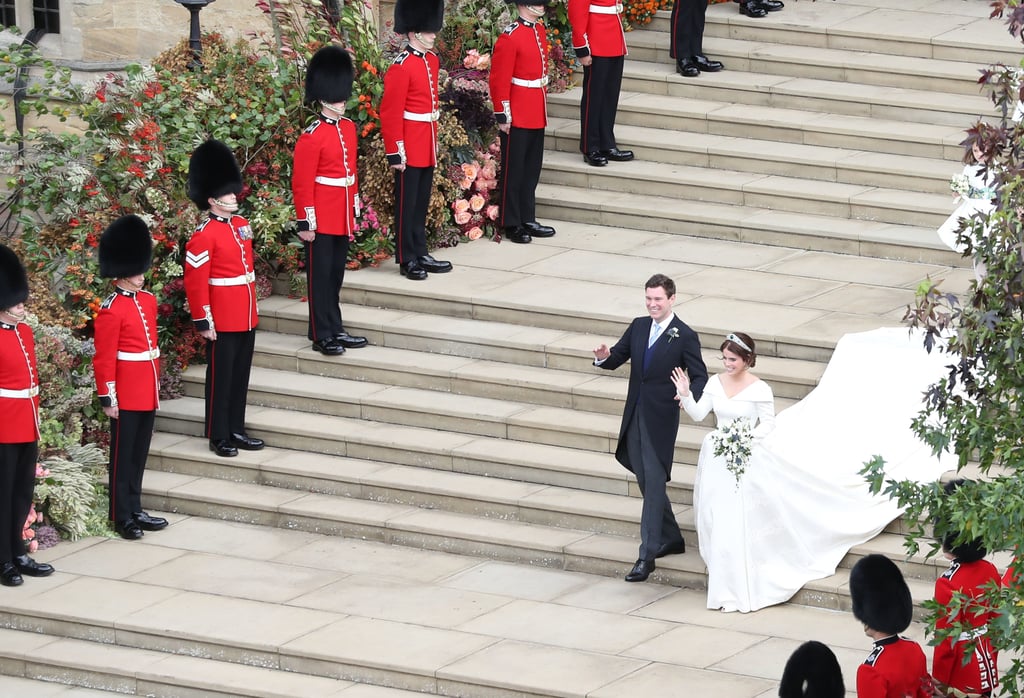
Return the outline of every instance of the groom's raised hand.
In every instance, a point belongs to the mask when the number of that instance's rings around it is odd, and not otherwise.
[[[603,361],[610,356],[610,351],[606,344],[602,344],[592,351],[597,361]]]

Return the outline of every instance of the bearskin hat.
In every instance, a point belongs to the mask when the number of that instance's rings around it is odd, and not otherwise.
[[[940,531],[946,529],[942,539],[942,549],[951,554],[960,562],[973,562],[983,559],[987,554],[987,550],[981,538],[964,541],[957,545],[957,541],[962,532],[958,530],[948,530],[950,526],[941,526],[940,522],[936,521],[936,526]],[[943,488],[947,495],[952,493],[968,481],[962,479],[958,479],[946,483]]]
[[[5,310],[24,302],[28,299],[28,281],[26,272],[21,262],[15,253],[8,246],[0,245],[0,309]]]
[[[855,617],[871,629],[890,634],[897,634],[906,630],[912,621],[913,605],[909,588],[896,564],[882,554],[871,554],[857,562],[850,574],[850,588],[852,599],[852,610]]]
[[[779,688],[779,698],[845,698],[845,688],[841,670],[837,658],[830,648],[820,642],[809,640],[796,649],[786,663]]]
[[[443,26],[444,10],[444,0],[397,0],[394,11],[394,30],[396,34],[406,34],[414,32],[439,32]]]
[[[241,172],[233,153],[227,145],[215,139],[209,139],[198,147],[191,156],[188,175],[188,195],[201,211],[209,209],[208,198],[216,198],[231,193],[238,194],[243,188]]]
[[[107,278],[123,278],[142,274],[149,269],[152,258],[152,242],[148,227],[142,219],[135,215],[127,215],[119,218],[110,224],[101,235],[98,250],[99,256],[100,276]]]
[[[354,71],[351,57],[348,51],[336,45],[327,45],[318,50],[309,61],[306,74],[305,95],[306,102],[337,103],[347,101],[351,95],[354,76]]]

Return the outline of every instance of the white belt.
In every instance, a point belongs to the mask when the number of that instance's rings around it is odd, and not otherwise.
[[[234,277],[226,278],[209,278],[208,284],[212,286],[236,286],[249,284],[255,281],[255,272],[248,272],[246,274]]]
[[[964,642],[976,639],[987,634],[987,624],[978,627],[971,631],[962,632],[958,637],[957,642]]]
[[[160,357],[160,352],[159,347],[148,351],[138,352],[129,352],[117,351],[117,359],[120,360],[134,362],[149,361]]]
[[[532,88],[538,88],[546,86],[549,81],[549,76],[543,76],[542,78],[530,80],[512,77],[511,83],[518,86]]]
[[[618,3],[613,6],[597,5],[591,4],[589,7],[589,12],[595,14],[603,14],[614,15],[621,14],[624,9],[622,3]]]
[[[14,390],[0,388],[0,398],[22,398],[24,399],[36,397],[39,393],[39,386],[34,386],[28,389]]]
[[[407,111],[403,111],[403,117],[405,120],[409,120],[421,122],[434,122],[438,121],[440,114],[439,110],[426,113],[416,113]]]
[[[336,178],[321,176],[315,177],[315,182],[326,186],[347,187],[354,185],[356,180],[355,175],[349,175],[348,177]]]

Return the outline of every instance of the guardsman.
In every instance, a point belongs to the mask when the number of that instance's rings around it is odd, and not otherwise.
[[[851,571],[849,584],[852,600],[852,609],[854,617],[863,623],[865,634],[874,641],[873,650],[857,670],[857,698],[932,698],[933,687],[924,652],[918,643],[898,635],[907,629],[912,621],[913,605],[909,588],[896,564],[881,554],[871,554],[859,560]]]
[[[515,0],[519,16],[499,36],[493,49],[489,84],[491,97],[499,132],[501,159],[499,189],[501,198],[500,221],[504,237],[516,243],[530,243],[533,237],[552,237],[556,230],[536,222],[536,190],[543,162],[544,130],[547,124],[546,101],[549,54],[545,27],[539,21],[545,12],[546,5],[532,0]]]
[[[676,71],[684,77],[698,77],[701,72],[717,72],[722,70],[724,66],[721,62],[709,59],[703,52],[703,38],[705,23],[705,15],[708,5],[707,0],[674,0],[670,21],[670,56],[676,60]],[[779,0],[764,0],[781,4]]]
[[[141,538],[145,531],[157,531],[168,527],[167,519],[151,516],[141,508],[142,481],[154,426],[155,412],[159,406],[160,372],[160,353],[157,337],[157,303],[154,295],[142,289],[152,256],[152,243],[148,227],[142,219],[133,214],[116,219],[102,234],[99,243],[100,276],[115,279],[115,289],[102,303],[94,325],[95,353],[93,363],[98,394],[104,413],[110,418],[111,432],[108,480],[109,516],[115,530],[122,538],[133,540]]]
[[[219,456],[237,456],[238,449],[259,450],[265,446],[262,440],[248,436],[245,431],[246,400],[258,317],[251,227],[246,219],[235,214],[238,208],[237,195],[243,187],[240,169],[231,150],[222,142],[212,139],[199,146],[191,156],[188,180],[188,196],[201,211],[209,211],[209,217],[198,225],[187,245],[184,272],[185,290],[195,328],[206,339],[205,430],[211,450]]]
[[[614,129],[623,72],[624,59],[627,49],[621,18],[623,7],[621,0],[568,0],[568,16],[572,31],[573,48],[583,68],[582,96],[580,105],[581,121],[580,149],[586,162],[593,166],[604,166],[609,161],[630,161],[634,156],[632,151],[618,149]]]
[[[339,298],[348,259],[349,246],[355,235],[355,220],[360,211],[357,171],[358,148],[355,124],[343,114],[352,90],[353,70],[350,54],[340,46],[330,45],[320,49],[310,60],[306,75],[305,96],[307,103],[319,102],[322,114],[299,136],[294,153],[292,188],[299,234],[305,248],[309,319],[307,336],[313,343],[313,349],[325,355],[341,355],[348,348],[364,347],[367,343],[366,338],[353,336],[344,330]]]
[[[394,171],[395,233],[395,252],[401,275],[412,280],[424,280],[429,273],[445,273],[452,270],[451,262],[434,259],[428,252],[426,240],[426,219],[433,187],[433,177],[438,155],[439,83],[439,59],[432,49],[443,22],[443,0],[397,0],[394,12],[395,33],[407,37],[408,45],[394,60],[384,76],[384,91],[380,107],[381,127],[388,163]]]
[[[17,587],[23,583],[22,575],[40,577],[52,574],[54,570],[51,565],[36,562],[25,553],[23,531],[32,505],[38,453],[39,425],[39,376],[37,371],[33,332],[25,322],[26,314],[25,303],[28,298],[28,282],[26,273],[15,253],[6,246],[0,245],[0,584]]]

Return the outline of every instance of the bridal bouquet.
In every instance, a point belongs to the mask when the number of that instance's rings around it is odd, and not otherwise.
[[[726,467],[735,477],[738,489],[739,482],[747,467],[751,454],[751,448],[753,440],[752,427],[750,421],[745,419],[737,419],[732,422],[720,428],[713,434],[713,438],[715,446],[714,455],[723,457],[726,462]]]
[[[961,173],[952,175],[950,183],[950,187],[953,192],[962,198],[966,198],[970,191],[970,184],[967,176]]]

